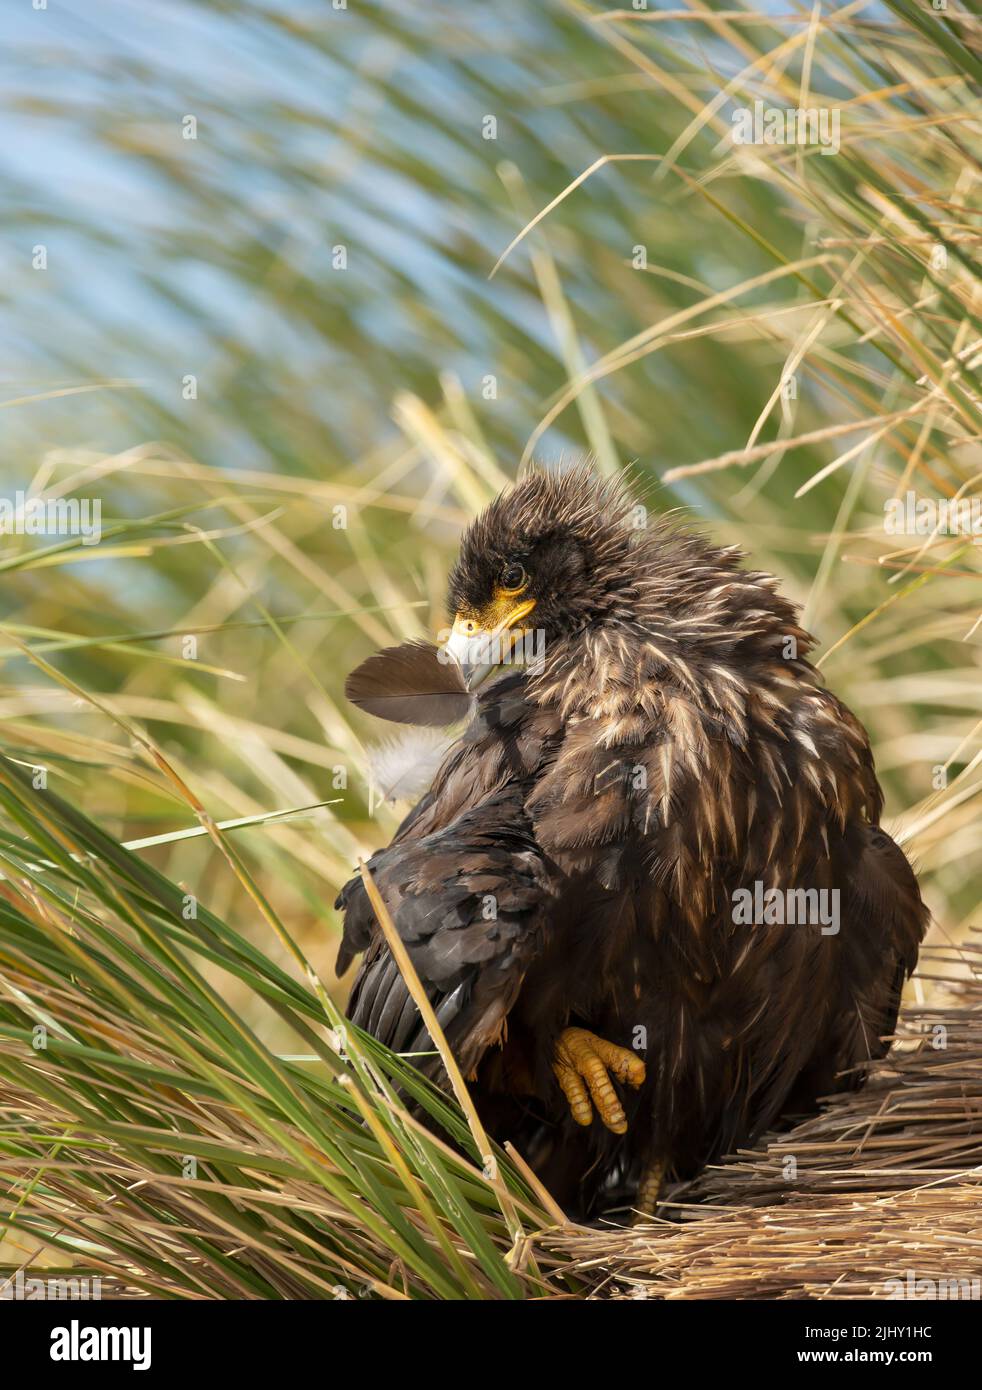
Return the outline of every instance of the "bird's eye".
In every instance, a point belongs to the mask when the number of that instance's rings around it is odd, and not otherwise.
[[[512,563],[507,566],[502,577],[502,588],[508,592],[516,592],[524,588],[527,582],[527,576],[524,567],[518,563]]]

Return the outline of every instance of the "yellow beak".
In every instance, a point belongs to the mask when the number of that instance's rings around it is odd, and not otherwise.
[[[473,616],[458,613],[455,617],[450,637],[444,647],[445,653],[463,667],[492,669],[509,653],[523,630],[518,624],[535,608],[535,599],[526,599],[516,603],[497,594],[495,601],[481,612]]]

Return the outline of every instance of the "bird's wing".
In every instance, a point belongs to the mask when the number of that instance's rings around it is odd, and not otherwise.
[[[530,961],[541,947],[550,877],[524,807],[530,782],[550,756],[559,721],[527,703],[523,675],[517,671],[498,680],[481,693],[474,718],[447,756],[430,791],[406,817],[389,846],[373,855],[368,865],[461,1067],[471,1072],[490,1042],[498,1037]],[[335,905],[344,911],[344,934],[336,968],[341,975],[358,952],[366,951],[348,1002],[350,1019],[396,1051],[429,1052],[433,1046],[380,931],[360,877],[345,885]],[[436,1063],[424,1064],[422,1070],[439,1072]]]
[[[862,827],[864,842],[858,864],[848,880],[843,903],[842,945],[849,958],[844,974],[849,983],[849,997],[840,1010],[836,1028],[835,1067],[841,1073],[884,1054],[887,1046],[882,1040],[894,1033],[903,985],[916,966],[920,943],[928,926],[929,915],[920,894],[915,876],[903,851],[880,826]]]
[[[459,815],[452,823],[418,839],[407,839],[375,854],[368,866],[457,1060],[467,1075],[473,1071],[487,1047],[500,1038],[505,1020],[517,996],[525,971],[542,944],[549,887],[547,871],[523,811],[521,787],[513,785]],[[342,973],[358,951],[367,951],[349,998],[348,1013],[353,1022],[396,1051],[415,1054],[434,1051],[432,1041],[380,931],[361,880],[351,880],[338,900],[346,915],[337,972]],[[420,1059],[421,1070],[439,1073],[437,1061]]]

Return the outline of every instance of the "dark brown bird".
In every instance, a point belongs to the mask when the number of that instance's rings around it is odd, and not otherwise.
[[[449,610],[456,615],[449,650],[466,658],[466,644],[491,633],[509,644],[532,631],[543,648],[536,663],[507,671],[479,693],[473,718],[389,846],[372,856],[370,868],[492,1133],[516,1143],[569,1212],[590,1217],[617,1194],[651,1211],[664,1177],[685,1178],[836,1088],[859,1084],[862,1064],[882,1054],[929,918],[908,860],[879,824],[882,800],[866,732],[806,659],[813,642],[768,574],[742,570],[737,549],[718,549],[669,520],[645,517],[624,488],[580,468],[558,475],[532,471],[488,507],[466,531],[449,583]],[[418,1053],[433,1048],[356,879],[338,897],[345,914],[339,973],[365,950],[348,1007],[351,1020],[397,1051]]]

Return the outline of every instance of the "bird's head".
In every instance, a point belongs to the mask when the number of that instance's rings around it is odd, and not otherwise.
[[[468,526],[449,580],[448,609],[455,617],[447,652],[466,665],[482,658],[474,654],[489,643],[497,652],[510,649],[520,635],[534,630],[546,644],[579,632],[628,602],[632,585],[630,512],[632,505],[619,483],[602,480],[586,466],[559,473],[527,472],[514,487],[499,496]]]

